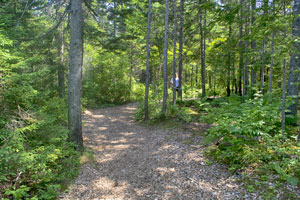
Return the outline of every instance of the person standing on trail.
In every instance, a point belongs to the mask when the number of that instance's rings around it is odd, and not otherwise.
[[[176,87],[175,88],[178,93],[179,87],[179,80],[177,72],[175,75],[176,75],[175,82],[175,86],[174,85],[173,77],[171,78],[170,83],[171,83],[173,87]]]

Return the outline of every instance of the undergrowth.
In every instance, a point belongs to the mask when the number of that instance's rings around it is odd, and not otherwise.
[[[193,119],[193,117],[194,111],[187,107],[183,107],[176,105],[172,105],[170,101],[168,103],[165,115],[161,113],[161,104],[155,101],[149,101],[148,106],[149,113],[149,117],[152,122],[158,122],[166,120],[173,120],[185,122],[191,122]],[[143,102],[140,102],[137,110],[135,114],[135,120],[139,121],[143,120],[145,115],[144,104]]]
[[[66,126],[67,122],[67,107],[64,100],[57,98],[51,98],[39,100],[41,93],[31,88],[29,93],[33,95],[28,97],[27,93],[19,94],[23,96],[16,97],[12,89],[3,94],[3,98],[0,101],[0,105],[2,112],[0,114],[0,199],[56,199],[58,195],[77,174],[79,163],[79,155],[76,151],[72,143],[67,142],[68,130]],[[33,101],[37,103],[31,107]],[[24,86],[15,86],[19,88]]]
[[[214,123],[214,126],[207,131],[205,142],[210,145],[207,151],[207,155],[214,159],[223,163],[227,164],[232,172],[241,172],[250,175],[256,179],[258,174],[261,177],[267,177],[268,181],[280,184],[286,184],[296,187],[300,185],[300,145],[297,141],[296,129],[290,126],[286,127],[285,133],[281,134],[281,124],[280,111],[281,103],[280,99],[273,98],[271,103],[267,101],[264,97],[258,96],[256,98],[247,100],[243,102],[241,98],[233,95],[232,97],[220,99],[207,105],[207,111],[206,115],[201,115],[200,121]],[[258,179],[262,182],[266,180]],[[258,187],[257,190],[262,189]]]

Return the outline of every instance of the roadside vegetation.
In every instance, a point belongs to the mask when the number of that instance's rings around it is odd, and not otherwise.
[[[198,131],[197,135],[205,136],[201,144],[206,146],[206,152],[207,158],[213,162],[219,162],[225,164],[232,173],[239,174],[249,192],[257,193],[266,199],[275,199],[277,194],[284,193],[285,199],[296,199],[300,196],[297,191],[299,187],[300,173],[300,143],[298,140],[299,135],[297,126],[287,124],[284,135],[281,131],[280,111],[281,103],[280,98],[273,97],[271,102],[268,95],[263,96],[258,94],[252,99],[244,99],[238,96],[201,98],[193,98],[181,101],[177,101],[177,105],[171,105],[165,115],[162,117],[160,110],[155,108],[160,107],[157,101],[153,101],[149,104],[152,111],[150,114],[152,122],[168,123],[173,120],[173,127],[178,127],[178,123],[183,124],[195,122],[205,123],[212,126],[205,132]],[[143,108],[142,104],[136,114],[136,120],[142,120]]]

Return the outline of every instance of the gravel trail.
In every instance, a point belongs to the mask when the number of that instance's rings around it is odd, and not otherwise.
[[[237,181],[238,178],[229,174],[227,170],[221,165],[212,164],[208,166],[204,156],[203,148],[195,142],[195,137],[192,137],[192,128],[184,128],[184,129],[149,127],[136,123],[133,119],[133,114],[136,109],[136,104],[128,104],[120,106],[86,111],[84,115],[84,126],[83,130],[84,138],[84,145],[94,152],[95,160],[95,164],[88,163],[81,166],[79,175],[74,184],[71,185],[67,193],[62,195],[61,199],[68,199],[72,200],[76,199],[113,200],[145,200],[214,199],[245,199],[245,193],[240,185]],[[196,128],[201,129],[201,124],[198,124]]]

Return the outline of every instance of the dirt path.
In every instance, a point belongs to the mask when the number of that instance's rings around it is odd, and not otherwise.
[[[153,200],[200,199],[241,199],[245,198],[242,189],[236,182],[236,177],[230,176],[228,172],[221,166],[217,165],[207,165],[203,154],[203,150],[197,146],[189,144],[185,144],[187,140],[193,139],[188,129],[182,130],[154,128],[142,126],[134,122],[132,116],[136,108],[134,104],[127,104],[122,106],[86,111],[84,117],[85,124],[84,131],[85,145],[94,151],[95,155],[96,164],[86,164],[82,166],[79,176],[66,194],[63,195],[62,199],[107,199],[116,200],[145,199]]]

